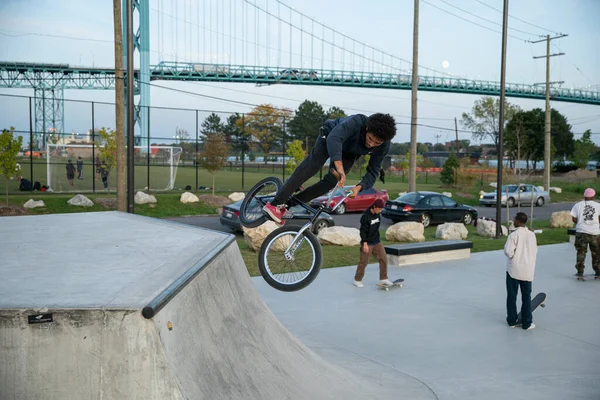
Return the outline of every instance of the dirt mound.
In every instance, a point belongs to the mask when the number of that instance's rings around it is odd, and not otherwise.
[[[28,212],[24,208],[12,205],[6,205],[2,203],[0,203],[0,216],[11,216],[28,215]]]
[[[220,207],[224,205],[232,203],[232,201],[226,197],[222,196],[212,195],[198,195],[199,199],[207,205],[209,206]]]

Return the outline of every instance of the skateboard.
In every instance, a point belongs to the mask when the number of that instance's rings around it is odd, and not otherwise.
[[[540,306],[545,307],[546,294],[542,292],[536,295],[532,300],[531,309],[532,307],[532,313]],[[521,312],[519,312],[517,316],[517,324],[521,324]]]
[[[583,274],[583,276],[576,276],[578,275],[576,274],[573,275],[578,277],[577,278],[578,281],[584,281],[589,277],[594,277],[595,280],[600,280],[600,276],[596,276],[594,272],[593,274]]]
[[[378,283],[377,285],[381,290],[385,290],[388,291],[389,289],[390,288],[396,286],[402,287],[402,282],[405,280],[402,278],[398,279],[393,281],[393,285],[389,286],[381,284]]]

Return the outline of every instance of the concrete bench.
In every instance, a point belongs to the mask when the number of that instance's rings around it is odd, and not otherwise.
[[[397,244],[385,246],[385,250],[388,258],[388,264],[391,266],[400,266],[442,261],[469,258],[473,243],[465,240],[440,240],[428,242]]]

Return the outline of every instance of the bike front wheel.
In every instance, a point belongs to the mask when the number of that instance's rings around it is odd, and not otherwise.
[[[264,239],[259,252],[259,269],[263,278],[269,285],[278,290],[288,292],[297,291],[309,285],[316,277],[320,270],[322,262],[322,248],[316,236],[308,230],[300,233],[300,226],[284,226],[273,231]],[[290,246],[297,237],[298,239],[291,249]]]
[[[260,181],[248,191],[240,206],[239,217],[241,225],[250,228],[254,228],[264,223],[267,219],[262,208],[267,202],[271,202],[277,193],[281,190],[283,183],[281,179],[277,177],[269,177]]]

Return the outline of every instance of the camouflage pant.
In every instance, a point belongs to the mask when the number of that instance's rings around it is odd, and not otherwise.
[[[584,263],[587,251],[589,246],[591,252],[592,258],[592,266],[595,272],[600,272],[600,247],[598,243],[599,236],[582,233],[576,233],[575,238],[575,247],[577,251],[576,264],[576,268],[577,272],[583,274],[584,270]]]

